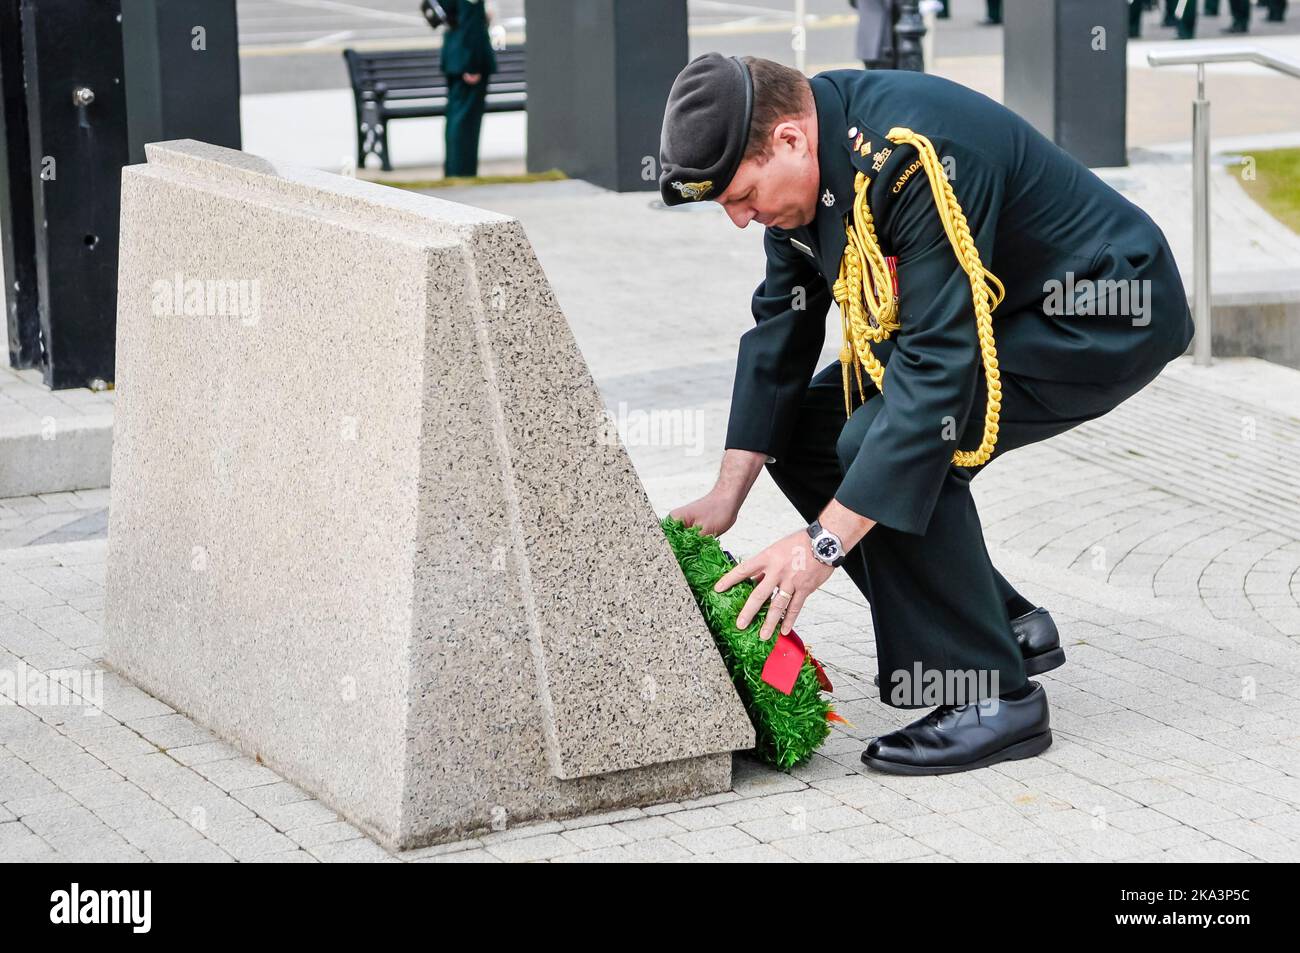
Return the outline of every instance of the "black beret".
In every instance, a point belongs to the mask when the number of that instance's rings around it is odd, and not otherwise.
[[[725,191],[742,160],[748,136],[753,103],[753,87],[748,67],[740,58],[716,53],[707,53],[693,59],[677,76],[669,93],[661,132],[659,189],[665,204],[670,206],[716,197]]]

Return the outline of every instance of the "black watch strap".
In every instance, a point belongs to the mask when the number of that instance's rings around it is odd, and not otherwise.
[[[815,519],[807,528],[807,532],[809,536],[814,542],[814,553],[815,551],[815,539],[824,533],[829,533],[830,531],[824,529],[819,520]],[[835,534],[830,533],[840,544],[840,551],[838,556],[829,562],[829,565],[836,567],[840,566],[844,561],[846,557],[846,553],[842,543]]]

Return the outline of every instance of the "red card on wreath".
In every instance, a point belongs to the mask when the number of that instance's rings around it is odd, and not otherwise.
[[[788,634],[779,634],[763,668],[761,679],[784,694],[790,695],[808,652],[797,635],[792,631]]]

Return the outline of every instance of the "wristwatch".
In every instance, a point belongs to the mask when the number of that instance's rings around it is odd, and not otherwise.
[[[845,554],[843,545],[839,537],[832,532],[822,527],[819,520],[814,520],[807,528],[807,532],[811,540],[811,547],[814,557],[824,564],[834,567],[838,567],[844,562]]]

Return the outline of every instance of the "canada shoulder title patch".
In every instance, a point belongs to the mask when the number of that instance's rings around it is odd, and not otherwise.
[[[703,199],[713,189],[713,183],[710,179],[702,182],[691,182],[673,181],[670,185],[680,193],[683,198],[696,201]]]
[[[891,189],[891,194],[898,194],[911,178],[923,165],[922,160],[916,158],[900,176]]]

